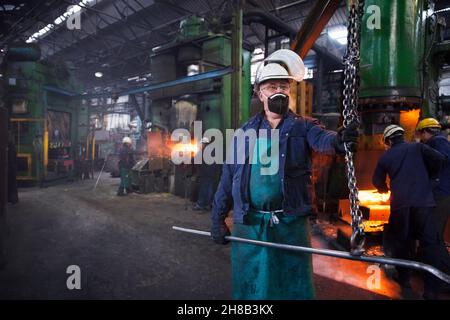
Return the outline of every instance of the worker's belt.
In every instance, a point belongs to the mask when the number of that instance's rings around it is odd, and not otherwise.
[[[284,212],[282,209],[270,211],[266,211],[262,210],[252,209],[251,211],[258,213],[265,214],[269,214],[270,216],[270,224],[271,228],[273,225],[279,224],[279,219],[276,214],[280,214]]]

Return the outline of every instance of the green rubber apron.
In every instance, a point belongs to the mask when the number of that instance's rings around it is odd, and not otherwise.
[[[314,299],[315,295],[312,274],[312,256],[308,254],[233,242],[232,247],[232,267],[233,299]],[[270,166],[262,164],[260,160],[265,158],[271,151],[271,139],[258,138],[254,150],[254,158],[257,164],[252,164],[249,189],[251,210],[245,218],[245,224],[233,224],[233,236],[257,240],[310,247],[310,235],[308,217],[285,216],[281,210],[283,198],[279,173],[272,175],[262,175],[260,168]],[[278,157],[271,161],[279,161]]]

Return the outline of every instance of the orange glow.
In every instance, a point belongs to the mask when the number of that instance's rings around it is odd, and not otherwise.
[[[405,130],[405,138],[407,141],[411,141],[414,139],[415,131],[416,126],[419,120],[420,114],[420,109],[413,109],[415,110],[405,111],[401,111],[400,114],[400,124]]]
[[[381,194],[376,191],[378,190],[373,189],[369,190],[360,190],[359,193],[359,199],[361,204],[364,205],[368,205],[372,208],[375,205],[387,205],[385,206],[389,207],[390,192]]]
[[[172,152],[187,153],[191,153],[192,156],[194,156],[198,153],[199,149],[199,145],[197,144],[198,143],[194,141],[190,143],[179,143],[172,146]]]
[[[372,210],[377,210],[382,211],[386,210],[389,211],[390,209],[390,205],[371,204],[367,206]]]
[[[370,211],[370,215],[369,220],[364,220],[364,228],[366,232],[375,232],[383,230],[384,224],[388,222],[390,213],[390,192],[381,194],[374,189],[367,190],[363,190],[359,191],[359,198],[361,206],[367,207]]]
[[[384,225],[387,224],[387,220],[365,220],[363,224],[364,224],[364,231],[367,232],[376,232],[383,231]]]

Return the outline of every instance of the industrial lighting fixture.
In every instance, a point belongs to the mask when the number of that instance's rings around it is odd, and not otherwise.
[[[200,69],[198,64],[192,64],[187,67],[187,76],[191,76],[194,75],[199,74],[199,71]]]
[[[328,33],[329,37],[333,39],[339,43],[343,45],[347,43],[347,33],[348,33],[346,28],[342,26],[343,27],[338,27],[331,29],[328,30]]]
[[[95,77],[100,78],[104,75],[103,74],[102,72],[95,72],[94,76],[95,74]]]

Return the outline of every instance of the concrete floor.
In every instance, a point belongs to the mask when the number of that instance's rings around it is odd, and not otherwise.
[[[20,190],[20,203],[8,207],[7,220],[8,224],[7,247],[8,264],[0,273],[0,298],[5,299],[231,299],[230,264],[229,258],[230,246],[217,246],[208,238],[176,232],[171,229],[173,225],[205,230],[209,230],[209,214],[184,209],[185,203],[184,199],[168,194],[132,194],[126,197],[116,197],[116,191],[119,180],[104,174],[97,189],[93,190],[95,180],[78,181],[45,188],[28,188]],[[314,255],[315,281],[318,299],[395,299],[400,297],[398,286],[382,274],[380,289],[367,290],[367,264]],[[66,286],[66,268],[70,265],[78,265],[81,269],[81,290],[68,290]],[[313,234],[313,246],[327,248],[328,242],[318,234]]]

